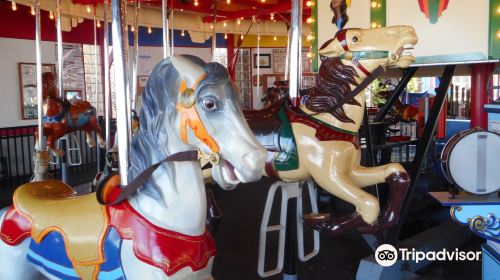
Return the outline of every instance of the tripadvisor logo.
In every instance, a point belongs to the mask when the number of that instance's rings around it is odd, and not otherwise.
[[[479,261],[481,258],[481,251],[459,251],[458,249],[452,250],[442,249],[438,251],[419,251],[414,249],[402,248],[397,249],[393,246],[389,244],[383,244],[378,247],[375,252],[375,259],[378,264],[385,267],[392,266],[400,259],[403,261],[413,261],[417,263],[424,260],[435,261]]]

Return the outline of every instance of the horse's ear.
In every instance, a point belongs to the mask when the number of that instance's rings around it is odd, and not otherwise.
[[[206,73],[205,69],[201,66],[191,60],[188,56],[178,55],[174,55],[170,58],[174,67],[185,82],[188,87],[193,87],[196,82],[200,77]]]

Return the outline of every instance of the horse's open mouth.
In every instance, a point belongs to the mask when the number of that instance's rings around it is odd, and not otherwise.
[[[235,185],[239,183],[240,181],[238,178],[237,174],[237,170],[235,168],[229,161],[225,160],[223,160],[222,164],[223,166],[222,171],[223,177],[224,179],[227,183]]]
[[[234,185],[238,184],[242,182],[248,182],[249,180],[242,175],[238,170],[238,169],[233,166],[229,161],[223,159],[222,164],[222,171],[223,179],[228,183]]]
[[[406,56],[413,56],[412,52],[410,51],[414,49],[414,44],[406,44],[401,47],[400,47],[396,53],[397,55],[401,57]]]

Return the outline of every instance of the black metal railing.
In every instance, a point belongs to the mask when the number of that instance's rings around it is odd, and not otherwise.
[[[12,192],[18,186],[30,181],[34,167],[32,156],[35,149],[35,142],[34,133],[37,128],[36,126],[23,126],[17,127],[0,128],[0,193],[4,196]],[[81,164],[78,165],[68,166],[68,171],[72,180],[71,184],[81,184],[90,181],[92,176],[97,172],[96,167],[97,161],[96,152],[96,148],[89,148],[86,141],[86,135],[84,131],[78,131],[69,134],[69,144],[73,147],[78,143],[81,153]],[[49,177],[60,179],[60,164],[50,164],[49,169]],[[74,159],[79,155],[78,150],[69,151],[68,156]],[[55,163],[55,157],[51,159]],[[96,140],[95,132],[93,136]]]

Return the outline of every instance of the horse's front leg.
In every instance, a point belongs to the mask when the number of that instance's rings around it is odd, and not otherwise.
[[[47,146],[57,157],[61,157],[64,156],[65,152],[62,150],[57,148],[55,145],[56,141],[61,137],[57,137],[50,135],[51,136],[47,136]]]
[[[350,177],[353,182],[362,187],[373,185],[385,182],[389,185],[389,197],[381,216],[376,224],[372,227],[364,227],[360,230],[365,233],[371,233],[389,228],[396,224],[398,222],[402,204],[403,202],[410,183],[410,178],[403,167],[397,163],[392,163],[375,167],[365,167],[359,166],[352,170]]]
[[[90,148],[94,148],[96,145],[96,143],[93,137],[92,136],[90,131],[85,131],[86,137],[86,141],[89,147]]]

